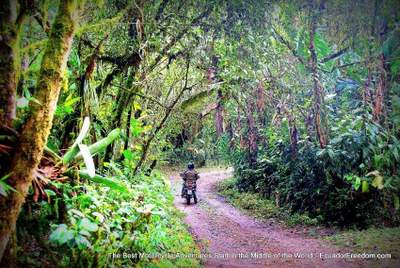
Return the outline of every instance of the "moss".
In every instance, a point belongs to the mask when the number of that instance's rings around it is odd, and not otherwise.
[[[7,1],[1,5],[0,12],[2,15],[0,19],[0,34],[1,38],[0,43],[0,63],[1,61],[0,70],[0,121],[6,125],[11,126],[14,118],[15,118],[16,106],[16,90],[20,75],[20,39],[25,16],[16,16],[16,3],[13,1]]]
[[[210,89],[212,90],[208,90],[202,91],[187,99],[182,102],[181,106],[183,110],[187,110],[192,106],[203,101],[215,91],[215,89]]]
[[[32,113],[30,117],[24,125],[20,134],[19,147],[14,156],[11,165],[10,172],[12,175],[9,181],[11,186],[15,188],[17,192],[9,195],[7,199],[0,199],[0,221],[6,224],[0,226],[0,259],[8,242],[11,233],[15,226],[16,221],[32,181],[32,176],[39,163],[52,125],[53,117],[60,90],[63,70],[65,69],[68,55],[72,42],[75,23],[73,19],[74,10],[76,1],[65,1],[60,1],[60,5],[46,49],[43,59],[35,96],[39,103],[31,102]]]
[[[123,17],[125,10],[121,10],[117,15],[112,18],[108,19],[105,19],[98,23],[94,24],[86,24],[81,26],[76,32],[76,36],[78,36],[78,37],[82,34],[89,31],[95,31],[101,29],[105,29],[105,27],[113,28]]]

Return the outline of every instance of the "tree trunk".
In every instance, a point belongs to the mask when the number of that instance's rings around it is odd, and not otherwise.
[[[77,1],[71,0],[60,1],[58,13],[55,19],[43,58],[36,90],[37,93],[35,97],[40,103],[31,102],[31,115],[22,128],[19,140],[19,150],[17,150],[12,158],[10,171],[12,175],[7,181],[18,193],[11,192],[7,198],[0,196],[0,259],[2,259],[4,251],[8,243],[11,234],[15,229],[17,219],[22,206],[33,178],[33,174],[39,164],[52,124],[53,117],[56,106],[65,69],[73,38],[75,25],[74,18]]]
[[[127,93],[127,91],[120,90],[118,94],[117,103],[115,111],[113,114],[112,128],[114,129],[117,128],[121,128],[124,120],[124,113],[127,107],[131,107],[130,106],[134,97],[137,92],[138,88],[133,88],[135,89],[130,89]],[[107,147],[104,159],[105,162],[107,162],[114,158],[113,157],[114,148],[116,148],[117,144],[114,144],[114,145]]]
[[[220,137],[224,132],[224,124],[223,109],[223,105],[222,100],[223,96],[221,90],[218,90],[217,93],[217,104],[215,116],[215,124],[217,137]]]
[[[367,109],[370,104],[372,99],[371,95],[372,95],[370,90],[372,75],[370,64],[369,60],[368,60],[365,67],[366,68],[368,73],[367,78],[363,86],[362,91],[362,97],[364,109],[367,110]]]
[[[241,111],[239,105],[237,109],[236,127],[239,138],[239,144],[240,148],[245,148],[246,141],[245,140],[242,134],[242,126]]]
[[[389,83],[391,79],[390,75],[391,73],[390,69],[390,65],[387,61],[385,56],[382,52],[379,56],[379,76],[374,98],[374,102],[373,117],[376,122],[384,124],[385,120],[381,117],[386,115],[387,108],[389,108],[384,106],[390,105],[390,101],[385,101],[389,95],[387,91],[390,87]],[[387,32],[387,23],[388,22],[384,21],[382,26],[382,30],[380,33],[380,38],[381,46],[383,46]]]
[[[262,80],[261,82],[260,80],[259,84],[256,89],[255,95],[257,98],[256,104],[257,110],[257,117],[259,122],[259,127],[262,131],[265,130],[266,125],[265,108],[266,103],[265,98],[265,91]],[[268,145],[266,137],[262,134],[257,136],[259,137],[258,138],[260,143],[264,149],[266,149]]]
[[[233,127],[232,120],[233,119],[229,120],[228,126],[227,127],[227,131],[229,139],[229,149],[230,151],[234,151],[235,147],[235,137],[234,132],[235,132]]]
[[[290,144],[291,152],[291,156],[292,160],[295,160],[297,155],[298,134],[295,118],[291,112],[292,111],[287,111],[287,114],[289,126]]]
[[[11,0],[5,0],[0,5],[0,85],[0,121],[2,126],[11,127],[16,114],[16,92],[19,74],[19,42],[23,16],[24,16],[22,12],[17,17],[17,1]]]
[[[263,83],[260,81],[258,86],[257,86],[255,94],[256,94],[257,98],[256,104],[257,108],[257,112],[260,126],[265,128],[266,122],[264,114],[266,101],[265,103],[265,95]]]
[[[376,89],[374,99],[373,117],[376,122],[380,122],[381,120],[381,116],[384,110],[384,105],[385,93],[387,84],[386,71],[384,67],[385,56],[382,53],[379,58],[380,62],[380,72]]]
[[[305,121],[304,121],[306,129],[307,137],[308,135],[307,140],[311,142],[312,141],[315,134],[314,131],[313,116],[313,112],[310,108],[310,110],[306,112],[305,117]]]
[[[249,157],[249,161],[250,167],[254,167],[255,166],[257,162],[258,146],[257,142],[258,138],[258,133],[256,123],[253,115],[255,106],[251,96],[248,97],[247,108],[247,112],[248,134],[248,139]]]
[[[367,111],[369,107],[367,106],[372,106],[372,93],[370,89],[371,88],[372,74],[371,62],[373,46],[373,42],[369,42],[368,46],[368,50],[367,59],[365,63],[365,67],[367,70],[367,78],[364,84],[363,90],[362,93],[363,104],[365,111]],[[375,33],[375,29],[376,21],[378,6],[378,0],[375,0],[374,7],[374,9],[370,31],[370,37],[374,37]]]
[[[325,148],[328,142],[327,132],[326,125],[326,120],[323,115],[323,94],[321,84],[320,85],[317,69],[317,56],[315,48],[314,41],[316,29],[316,17],[317,16],[313,15],[310,30],[310,39],[309,50],[311,55],[310,62],[310,67],[312,74],[313,83],[314,91],[313,89],[314,99],[314,112],[315,126],[318,140],[321,148]]]
[[[216,100],[215,117],[215,125],[216,133],[217,137],[220,137],[224,132],[224,117],[223,112],[224,114],[223,103],[223,95],[221,89],[218,89],[217,92]],[[219,61],[217,57],[216,56],[212,56],[212,66],[208,68],[207,73],[208,86],[209,86],[211,91],[212,84],[216,82],[216,77],[218,61]],[[212,44],[211,49],[212,52],[214,49],[214,44]]]
[[[124,150],[127,150],[129,148],[130,134],[131,120],[132,112],[133,108],[130,108],[128,112],[127,122],[126,129],[126,139],[124,145]]]
[[[0,92],[0,135],[5,134],[11,130],[6,128],[13,128],[13,122],[16,116],[16,96],[18,83],[20,72],[19,66],[20,62],[19,44],[23,22],[25,16],[24,9],[20,8],[19,14],[17,11],[17,1],[8,0],[0,5]],[[10,233],[10,242],[6,248],[2,259],[1,259],[0,266],[16,267],[16,231]],[[10,159],[6,156],[4,160],[1,156],[2,167],[3,166],[5,170],[9,165]],[[0,177],[5,176],[3,168],[0,168]],[[13,148],[15,144],[4,144]]]
[[[15,230],[10,234],[10,236],[9,241],[3,255],[3,257],[0,262],[0,266],[2,267],[13,268],[18,267],[17,262],[17,257],[18,259],[17,252],[17,234]]]

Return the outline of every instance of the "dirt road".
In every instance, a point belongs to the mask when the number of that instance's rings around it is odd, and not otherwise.
[[[321,257],[321,254],[343,253],[347,252],[319,240],[296,233],[275,223],[265,224],[245,215],[231,205],[226,203],[215,191],[214,187],[217,182],[231,176],[231,170],[201,172],[198,184],[199,204],[186,206],[185,200],[180,197],[181,180],[176,172],[170,176],[175,196],[175,206],[187,215],[185,220],[198,243],[204,256],[203,263],[205,267],[308,267],[358,267],[365,266],[359,260],[353,261],[338,258],[334,259]]]

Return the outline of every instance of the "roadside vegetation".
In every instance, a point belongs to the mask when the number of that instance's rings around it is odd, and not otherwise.
[[[18,221],[21,247],[17,265],[39,267],[57,262],[57,266],[63,267],[80,266],[84,267],[91,266],[107,267],[113,265],[117,267],[137,265],[141,267],[199,267],[198,250],[182,219],[183,215],[173,206],[173,196],[171,192],[169,180],[158,171],[154,171],[150,174],[137,176],[132,180],[127,177],[123,171],[124,166],[114,165],[113,170],[118,174],[119,187],[106,187],[95,184],[79,182],[70,184],[55,182],[51,182],[50,187],[54,190],[46,189],[47,199],[37,203],[32,203],[26,208],[27,212],[20,217]],[[194,254],[192,258],[178,257],[190,254]],[[63,199],[58,195],[62,193]]]
[[[289,227],[300,225],[307,226],[313,226],[318,224],[318,220],[310,217],[304,214],[292,214],[284,207],[278,207],[274,201],[261,196],[259,193],[251,192],[240,192],[236,185],[237,181],[235,178],[230,178],[219,183],[217,186],[218,193],[225,197],[228,202],[244,211],[247,215],[254,216],[262,220],[266,220],[270,219],[275,220]]]
[[[362,230],[358,230],[355,226],[351,229],[341,229],[336,226],[331,226],[327,228],[322,227],[320,232],[312,227],[324,226],[322,222],[315,218],[310,218],[307,214],[290,213],[287,207],[278,207],[275,201],[266,198],[255,192],[241,192],[236,185],[237,181],[234,177],[223,181],[216,185],[217,192],[234,206],[240,209],[246,214],[265,222],[269,220],[287,227],[293,227],[297,228],[307,227],[301,232],[313,237],[321,238],[340,247],[359,253],[369,252],[372,253],[387,253],[392,254],[392,257],[397,258],[400,254],[400,232],[399,227],[380,228],[372,227]]]
[[[369,252],[386,253],[392,254],[392,258],[398,258],[400,255],[400,231],[399,227],[395,227],[391,228],[371,228],[364,230],[350,230],[344,231],[332,236],[325,237],[325,239],[339,246],[348,248],[353,250],[358,253]]]

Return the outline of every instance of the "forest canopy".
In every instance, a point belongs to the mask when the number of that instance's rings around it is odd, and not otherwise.
[[[128,246],[137,252],[155,252],[189,248],[194,243],[174,210],[168,181],[159,170],[192,162],[198,167],[218,165],[233,166],[237,191],[256,193],[293,213],[303,213],[324,225],[346,227],[399,226],[400,164],[400,4],[395,0],[325,0],[291,1],[253,0],[248,1],[190,0],[98,0],[94,1],[72,0],[5,0],[0,6],[0,256],[2,263],[26,264],[29,259],[17,258],[17,253],[40,246],[45,263],[63,256],[61,266],[108,266],[110,260],[103,255]],[[129,265],[122,259],[116,265]],[[196,265],[183,262],[180,267]]]

